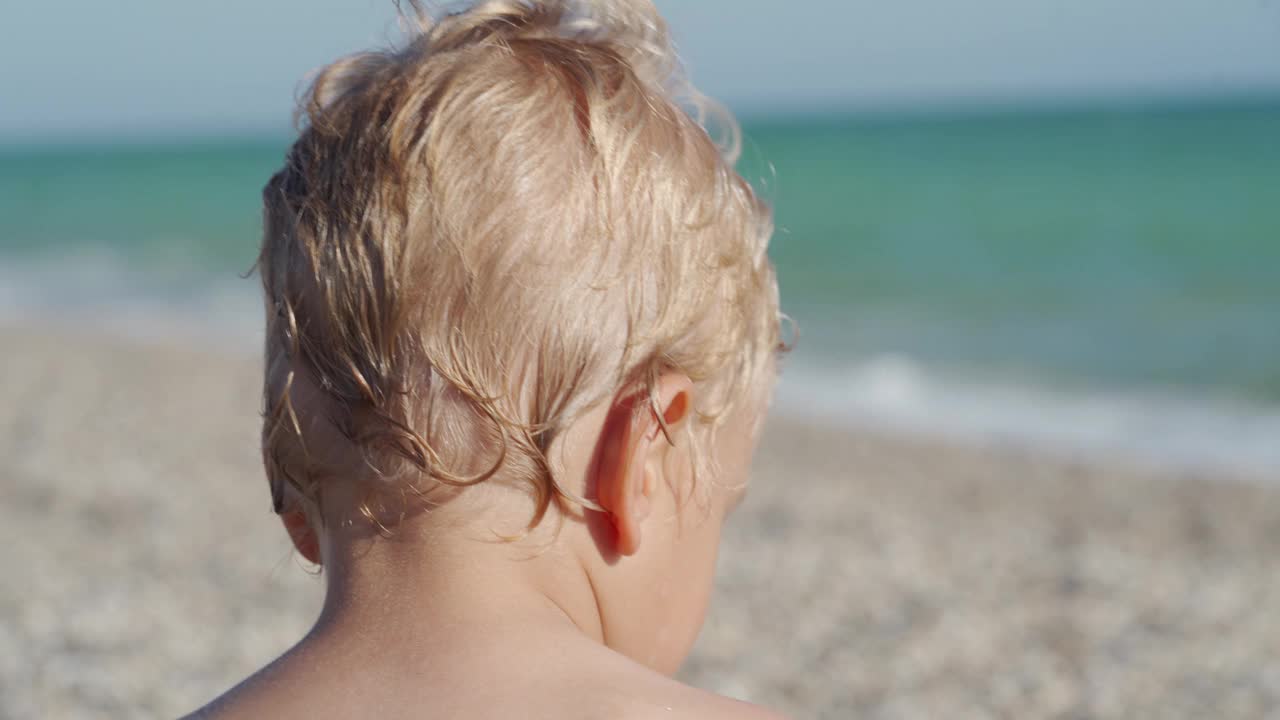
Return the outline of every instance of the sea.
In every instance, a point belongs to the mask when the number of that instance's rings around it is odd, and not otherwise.
[[[741,170],[775,206],[777,229],[771,248],[786,311],[800,329],[795,349],[785,362],[774,411],[856,430],[907,432],[1088,457],[1104,455],[1191,472],[1228,472],[1280,482],[1280,97],[1228,102],[1062,108],[819,114],[747,118]],[[250,273],[259,240],[259,189],[282,160],[290,138],[284,133],[252,137],[0,144],[0,323],[59,325],[153,341],[189,343],[216,353],[257,353],[261,339],[258,281]]]

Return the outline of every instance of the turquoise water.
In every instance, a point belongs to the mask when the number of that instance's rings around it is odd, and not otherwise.
[[[779,229],[773,248],[787,307],[805,333],[793,367],[812,388],[841,384],[849,405],[882,410],[885,402],[918,402],[923,389],[955,399],[955,387],[985,388],[964,396],[986,405],[1018,388],[1023,397],[1176,397],[1178,406],[1280,409],[1280,101],[1228,107],[913,117],[825,117],[748,123],[744,172],[760,183],[776,205]],[[86,145],[0,150],[0,313],[28,317],[48,312],[101,322],[113,313],[143,323],[149,310],[198,315],[214,307],[220,328],[257,327],[256,283],[239,277],[252,263],[257,242],[259,188],[283,157],[282,139],[217,140],[183,145]]]
[[[1028,374],[1067,383],[1196,388],[1270,402],[1280,401],[1280,106],[1265,108],[931,119],[913,122],[782,124],[758,127],[751,135],[759,155],[775,165],[774,193],[781,232],[773,249],[793,312],[813,331],[806,337],[825,352],[901,352],[931,363],[963,366],[975,372]]]

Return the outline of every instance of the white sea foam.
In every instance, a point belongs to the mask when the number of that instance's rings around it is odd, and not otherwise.
[[[778,413],[815,418],[856,428],[882,429],[983,443],[1020,446],[1071,456],[1108,456],[1167,469],[1226,473],[1280,482],[1280,410],[1215,399],[1146,392],[1064,390],[1022,383],[977,381],[926,368],[907,356],[880,354],[841,367],[789,366],[779,387],[775,407]]]
[[[1072,456],[1112,456],[1168,468],[1230,473],[1280,481],[1280,409],[1171,394],[1056,389],[1026,381],[977,380],[923,365],[910,357],[888,354],[865,357],[839,365],[821,359],[792,357],[778,390],[775,409],[778,413],[865,428],[957,439],[966,442],[1012,444]],[[256,354],[261,347],[262,319],[258,282],[229,272],[213,275],[195,268],[165,272],[138,269],[109,255],[87,253],[38,263],[0,264],[0,324],[67,326],[147,341],[191,345],[232,354]]]
[[[46,261],[17,263],[0,260],[0,323],[70,327],[153,342],[188,344],[237,354],[255,352],[260,348],[262,313],[257,279],[244,279],[232,272],[219,275],[192,269],[172,269],[166,272],[135,267],[110,254],[82,253]]]

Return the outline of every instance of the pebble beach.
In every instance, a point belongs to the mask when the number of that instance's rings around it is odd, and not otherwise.
[[[1274,479],[1150,470],[1099,457],[1050,457],[1019,447],[956,443],[828,426],[780,415],[771,419],[756,461],[750,496],[726,528],[715,600],[698,646],[681,673],[689,683],[773,707],[795,718],[1259,718],[1280,716],[1280,490]],[[273,516],[257,453],[259,364],[253,357],[52,330],[5,328],[0,337],[0,719],[175,717],[198,707],[289,647],[309,628],[322,600],[322,582],[296,561]]]

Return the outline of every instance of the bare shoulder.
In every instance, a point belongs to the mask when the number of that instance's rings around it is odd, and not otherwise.
[[[676,713],[674,716],[683,719],[703,718],[709,720],[788,720],[786,717],[763,707],[707,692],[697,691],[706,697],[697,706],[689,708],[690,712],[686,714]],[[673,717],[669,713],[668,718]]]
[[[647,698],[650,702],[631,706],[631,712],[622,713],[624,720],[788,720],[785,716],[763,707],[684,685],[665,677],[667,684],[657,696],[651,695]]]
[[[454,667],[405,673],[392,669],[350,673],[346,664],[317,662],[295,663],[296,652],[277,661],[184,720],[239,720],[243,718],[328,718],[373,717],[414,720],[465,717],[481,720],[505,720],[512,717],[598,720],[787,720],[782,716],[761,707],[688,686],[611,651],[592,645],[588,652],[568,663],[530,663],[525,659],[505,666],[503,658],[476,668]],[[345,669],[337,677],[324,674],[324,668]],[[493,677],[503,678],[496,687]]]
[[[738,701],[731,701],[735,707],[727,709],[723,717],[728,718],[738,718],[744,720],[791,720],[786,716],[769,709],[760,706]]]

